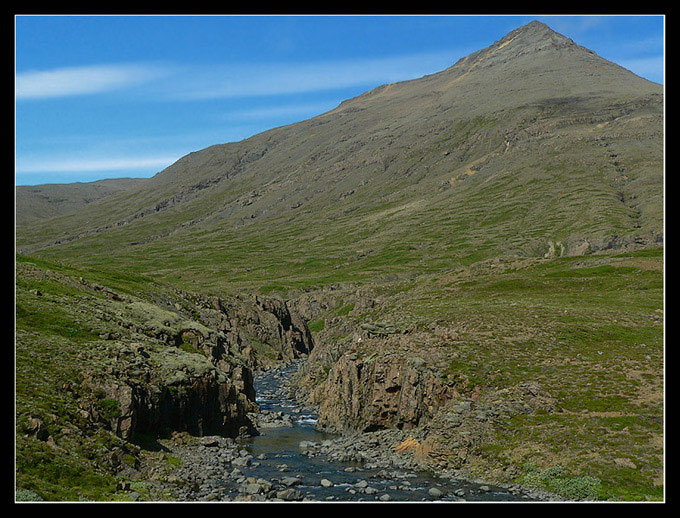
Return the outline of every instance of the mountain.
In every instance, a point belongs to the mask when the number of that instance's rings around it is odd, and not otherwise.
[[[347,280],[433,271],[448,265],[465,264],[500,255],[576,254],[635,243],[650,243],[662,240],[663,144],[663,87],[644,79],[582,47],[539,22],[532,22],[441,72],[414,80],[384,85],[340,104],[337,108],[312,119],[267,131],[240,142],[214,146],[185,156],[143,184],[89,203],[87,209],[21,228],[17,240],[18,250],[94,264],[130,264],[143,271],[213,287],[217,277],[232,285],[307,286]]]
[[[117,179],[109,179],[91,182],[63,184],[49,184],[30,186],[17,186],[15,192],[16,196],[16,225],[23,225],[34,219],[44,219],[70,213],[82,209],[86,205],[96,200],[126,189],[144,182],[144,179],[121,178]]]

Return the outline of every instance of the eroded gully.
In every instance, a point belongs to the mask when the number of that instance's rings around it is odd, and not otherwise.
[[[224,469],[218,489],[218,495],[221,500],[364,501],[522,501],[541,499],[539,494],[525,491],[518,487],[498,487],[439,476],[399,465],[397,456],[389,450],[375,451],[380,448],[377,442],[359,435],[355,437],[341,437],[327,434],[316,429],[316,415],[313,409],[300,406],[290,395],[290,380],[300,363],[292,363],[287,366],[255,374],[255,385],[261,416],[259,420],[260,435],[240,439],[234,443],[232,453],[222,458]],[[358,452],[357,449],[378,447],[367,453]],[[350,443],[354,449],[355,455],[347,455]]]

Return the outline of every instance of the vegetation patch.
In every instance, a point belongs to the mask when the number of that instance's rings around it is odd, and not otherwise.
[[[581,500],[595,500],[600,496],[601,490],[601,483],[599,479],[589,476],[575,476],[567,473],[563,467],[559,465],[552,466],[541,471],[533,465],[527,465],[525,468],[525,474],[520,478],[520,482],[530,487],[539,488],[553,492],[570,499]]]
[[[315,333],[317,333],[325,329],[326,322],[324,318],[321,318],[316,320],[308,322],[307,326],[310,332]]]

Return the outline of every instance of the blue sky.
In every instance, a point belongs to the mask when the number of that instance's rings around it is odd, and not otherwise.
[[[267,129],[307,119],[336,107],[341,101],[385,83],[411,79],[442,70],[469,53],[489,45],[516,28],[536,18],[584,46],[650,80],[663,84],[664,44],[664,17],[656,16],[175,16],[16,16],[16,185],[86,181],[119,177],[151,177],[187,153],[215,144],[241,140]]]

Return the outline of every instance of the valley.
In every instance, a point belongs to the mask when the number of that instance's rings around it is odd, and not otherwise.
[[[318,117],[191,153],[148,180],[22,188],[17,199],[15,279],[16,500],[95,501],[663,501],[665,468],[664,88],[635,75],[538,22],[531,22],[436,74],[373,89]]]

